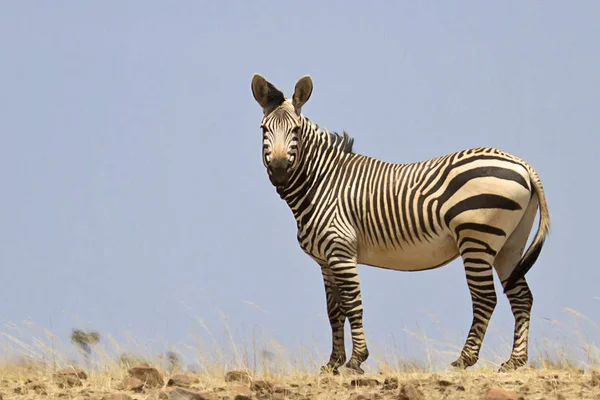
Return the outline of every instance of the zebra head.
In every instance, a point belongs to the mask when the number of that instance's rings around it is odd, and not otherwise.
[[[313,88],[312,79],[308,76],[301,77],[296,84],[292,99],[287,99],[283,93],[259,74],[254,74],[252,81],[252,92],[255,99],[262,108],[264,115],[260,125],[263,132],[263,163],[267,170],[271,183],[277,187],[285,187],[288,183],[293,171],[298,167],[301,147],[301,108],[310,97]]]

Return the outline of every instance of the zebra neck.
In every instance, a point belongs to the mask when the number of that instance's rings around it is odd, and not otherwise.
[[[279,194],[287,203],[297,220],[307,218],[311,215],[312,203],[317,187],[327,176],[335,171],[349,153],[346,149],[350,146],[347,141],[351,140],[347,135],[341,136],[335,133],[331,133],[326,130],[321,129],[306,118],[302,121],[302,148],[298,166],[290,178],[288,187],[276,189]]]

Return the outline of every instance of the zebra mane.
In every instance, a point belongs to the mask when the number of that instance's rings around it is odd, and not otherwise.
[[[335,132],[327,132],[332,140],[333,145],[337,147],[344,152],[352,154],[353,150],[354,138],[350,137],[344,130],[342,135]]]
[[[318,133],[328,136],[330,142],[332,146],[336,147],[343,152],[353,154],[353,150],[354,138],[348,135],[344,130],[342,136],[336,132],[331,132],[324,128],[319,127],[319,125],[313,122],[306,117],[304,117],[315,130]]]

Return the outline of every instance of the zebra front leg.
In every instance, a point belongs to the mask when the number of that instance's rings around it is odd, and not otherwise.
[[[360,366],[369,357],[363,326],[363,311],[359,279],[358,274],[356,254],[349,253],[348,249],[344,246],[333,249],[328,258],[328,262],[339,291],[340,297],[340,304],[342,312],[350,322],[353,349],[351,358],[346,365],[349,370],[360,374],[364,373]]]
[[[464,265],[465,267],[466,277],[472,300],[473,314],[473,318],[470,330],[460,356],[457,360],[450,364],[454,367],[465,369],[474,365],[478,360],[481,347],[488,325],[497,302],[493,278],[493,272],[491,262],[485,259],[490,257],[479,257],[472,254],[468,249],[462,251]]]
[[[332,331],[332,352],[328,363],[320,369],[322,373],[329,373],[338,374],[338,367],[343,365],[346,360],[346,356],[344,342],[344,327],[346,318],[340,306],[341,299],[339,289],[335,281],[331,268],[327,265],[321,265],[325,289],[328,316]]]
[[[503,363],[499,372],[505,372],[514,370],[526,364],[528,360],[528,342],[530,319],[530,315],[533,303],[533,297],[525,278],[521,278],[516,284],[514,288],[508,291],[506,294],[510,303],[512,312],[515,319],[515,326],[512,352],[509,360]]]

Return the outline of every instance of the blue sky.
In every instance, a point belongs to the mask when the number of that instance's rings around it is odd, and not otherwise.
[[[257,328],[289,347],[302,343],[327,355],[330,337],[320,270],[297,246],[293,215],[271,187],[261,161],[260,109],[249,90],[253,73],[260,73],[290,96],[297,78],[310,73],[315,84],[312,96],[302,112],[323,127],[353,135],[357,152],[394,162],[412,162],[475,146],[495,146],[524,158],[538,169],[547,193],[554,228],[538,262],[527,276],[535,298],[531,340],[562,334],[548,319],[570,322],[567,306],[600,323],[596,226],[600,223],[596,209],[600,83],[599,2],[562,2],[350,2],[185,1],[57,2],[6,2],[0,5],[0,253],[0,320],[12,323],[31,321],[65,339],[75,326],[122,338],[130,336],[158,347],[189,342],[192,335],[201,335],[198,318],[220,335],[223,312],[235,337],[244,339]],[[394,334],[404,354],[425,357],[419,342],[403,330],[421,331],[431,338],[461,347],[471,320],[471,303],[459,260],[444,268],[420,273],[405,273],[360,267],[367,336],[375,358],[383,353],[377,349]],[[494,348],[511,343],[513,321],[507,299],[501,294],[485,344]],[[508,348],[499,347],[499,360],[508,357]],[[599,332],[583,324],[592,340]]]

